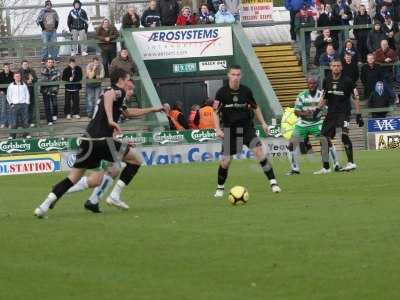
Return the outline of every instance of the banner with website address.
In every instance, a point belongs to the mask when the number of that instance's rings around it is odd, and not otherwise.
[[[137,145],[149,146],[150,145],[192,144],[207,143],[218,140],[214,129],[206,129],[202,130],[172,131],[162,131],[130,133],[123,135],[122,140],[131,142]],[[0,141],[0,155],[15,154],[39,153],[54,152],[59,152],[75,150],[78,148],[78,138],[44,138],[42,139],[32,139],[10,140]],[[281,136],[279,126],[271,127],[270,128],[269,136],[277,137]],[[267,134],[263,131],[261,127],[257,127],[257,134],[262,138],[267,137]]]
[[[233,56],[232,30],[230,26],[224,27],[195,27],[164,30],[142,31],[136,31],[132,33],[134,39],[144,60],[180,59],[185,58],[211,57],[218,56]]]

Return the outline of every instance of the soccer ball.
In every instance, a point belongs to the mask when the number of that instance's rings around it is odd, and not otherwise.
[[[236,186],[231,189],[229,194],[228,199],[232,205],[241,204],[246,204],[249,199],[249,194],[246,188],[241,186]]]

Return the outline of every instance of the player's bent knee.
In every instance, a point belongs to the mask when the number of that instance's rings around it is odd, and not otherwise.
[[[229,167],[231,163],[232,157],[230,156],[224,156],[221,160],[220,165],[225,169],[229,168]]]

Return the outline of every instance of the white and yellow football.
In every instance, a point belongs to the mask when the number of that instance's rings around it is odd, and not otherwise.
[[[229,202],[233,205],[239,204],[243,204],[247,203],[249,199],[249,195],[248,191],[245,187],[241,186],[234,186],[230,191],[228,198]]]

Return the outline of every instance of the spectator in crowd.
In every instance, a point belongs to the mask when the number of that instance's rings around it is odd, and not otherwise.
[[[81,67],[77,65],[74,58],[69,58],[69,65],[63,70],[62,77],[63,81],[71,82],[71,84],[65,84],[65,100],[64,113],[67,119],[71,120],[71,111],[72,115],[75,119],[80,119],[80,99],[79,92],[82,87],[81,83],[82,77],[82,71]],[[72,103],[72,111],[71,108],[71,101]]]
[[[394,39],[395,49],[398,57],[400,57],[400,31],[397,31],[394,36]]]
[[[60,81],[60,73],[58,69],[54,65],[54,61],[52,58],[48,58],[45,65],[42,69],[41,74],[41,80],[43,84],[41,86],[41,92],[43,96],[43,100],[44,102],[46,119],[49,126],[53,125],[53,122],[57,121],[58,115],[58,111],[57,98],[59,87],[58,85],[45,85],[45,82]]]
[[[101,26],[98,27],[96,31],[96,37],[100,42],[101,54],[106,77],[110,76],[109,75],[109,67],[113,59],[117,56],[117,52],[116,41],[119,36],[118,30],[112,25],[108,19],[103,19]]]
[[[127,13],[123,16],[122,21],[122,29],[137,28],[140,26],[140,18],[136,11],[136,7],[132,4],[131,3],[128,7]]]
[[[234,17],[230,12],[226,10],[225,4],[220,4],[219,9],[215,16],[215,22],[216,24],[227,23],[233,23],[235,22],[235,18]]]
[[[354,19],[353,18],[352,11],[350,7],[346,2],[346,0],[337,0],[336,4],[333,7],[333,11],[334,15],[338,16],[339,22],[340,20],[340,25],[349,25],[350,20]]]
[[[355,38],[357,42],[357,49],[360,55],[360,59],[362,62],[366,62],[366,58],[368,53],[368,49],[367,44],[368,34],[371,30],[367,28],[365,29],[355,29],[353,30]],[[359,10],[354,19],[354,25],[364,25],[371,24],[371,17],[367,14],[365,5],[359,5]]]
[[[58,54],[58,47],[54,46],[47,46],[46,44],[50,42],[57,42],[57,30],[59,23],[59,17],[56,11],[52,8],[52,4],[50,0],[45,0],[45,8],[41,10],[37,18],[36,23],[41,26],[42,32],[42,42],[44,43],[44,47],[42,49],[42,60],[44,63],[49,56],[57,61],[59,59]]]
[[[292,41],[295,42],[296,40],[295,15],[299,12],[299,10],[305,6],[306,4],[309,8],[313,4],[311,0],[285,0],[284,3],[285,8],[290,11],[290,33]]]
[[[29,62],[27,60],[23,60],[21,63],[21,67],[18,72],[21,74],[22,81],[27,85],[30,97],[29,105],[28,110],[28,121],[30,125],[30,127],[34,127],[35,125],[35,104],[34,85],[37,81],[37,76],[35,70],[29,66]]]
[[[394,99],[392,95],[385,86],[383,81],[379,81],[375,84],[375,88],[368,98],[368,107],[371,108],[386,108],[393,104],[394,103]],[[372,112],[372,118],[385,118],[387,114],[387,112]]]
[[[6,96],[7,96],[7,87],[3,87],[5,88],[0,88],[0,128],[4,128],[8,126],[9,124],[9,107]],[[3,69],[0,73],[0,84],[6,84],[8,85],[14,81],[14,75],[12,71],[10,69],[10,64],[8,63],[4,63],[3,65]]]
[[[87,100],[86,107],[87,117],[92,118],[94,110],[94,107],[98,98],[100,97],[102,90],[102,86],[101,82],[91,82],[86,84],[86,92]],[[92,61],[87,65],[86,70],[86,79],[93,80],[101,80],[104,78],[105,74],[103,65],[100,62],[98,57],[93,57]]]
[[[327,45],[331,44],[335,50],[337,50],[339,46],[339,45],[338,41],[336,37],[331,35],[331,32],[329,28],[325,28],[317,38],[315,39],[314,44],[316,49],[316,53],[314,61],[314,64],[318,66],[319,64],[319,60],[321,56],[326,50]]]
[[[141,23],[143,27],[154,27],[161,26],[161,20],[159,12],[157,9],[157,4],[156,0],[150,0],[148,8],[143,12],[141,19]]]
[[[174,26],[176,23],[179,13],[180,9],[177,0],[159,0],[158,5],[158,10],[161,20],[162,27],[163,26]]]
[[[17,71],[13,76],[14,82],[9,85],[7,89],[7,99],[10,109],[10,129],[18,129],[18,120],[21,120],[22,126],[24,128],[28,128],[29,126],[28,120],[29,116],[28,111],[30,97],[27,85],[22,81],[21,74]],[[16,138],[16,133],[11,133],[9,138],[12,139]],[[27,133],[23,135],[27,138],[31,138]]]
[[[342,74],[346,75],[347,77],[351,79],[354,85],[358,81],[359,77],[359,71],[357,63],[353,61],[353,57],[350,53],[346,52],[342,60],[343,69]]]
[[[197,112],[194,121],[195,125],[197,125],[199,129],[206,129],[215,128],[213,101],[214,100],[208,99],[207,99],[202,106]]]
[[[332,44],[328,44],[326,48],[326,52],[320,57],[319,64],[321,66],[329,66],[329,65],[331,61],[339,59],[339,56],[334,48]]]
[[[308,5],[304,5],[296,15],[295,18],[295,27],[298,38],[297,40],[300,41],[300,30],[301,28],[305,28],[314,27],[315,23],[314,18],[312,13],[307,6]],[[311,38],[311,31],[306,31],[305,34],[305,39],[306,57],[308,63],[310,58]]]
[[[386,40],[387,40],[391,49],[395,50],[395,43],[394,36],[399,30],[399,25],[394,22],[393,21],[391,16],[389,14],[387,17],[386,15],[385,21],[382,26],[382,29],[386,36]]]
[[[375,23],[378,22],[382,24],[384,23],[386,17],[390,14],[386,5],[385,5],[380,8],[378,13],[375,14],[374,19]]]
[[[111,72],[115,69],[120,68],[118,69],[123,69],[127,72],[132,76],[137,75],[138,71],[137,67],[134,61],[130,57],[127,49],[123,48],[120,52],[120,54],[115,58],[113,60],[110,67],[110,72]]]
[[[226,8],[234,17],[236,22],[240,22],[240,11],[242,7],[241,2],[241,0],[224,0],[224,3]]]
[[[200,24],[213,24],[215,21],[215,19],[212,13],[210,12],[207,4],[202,4],[200,10],[200,11],[197,22]]]
[[[219,9],[219,5],[224,2],[221,0],[207,0],[207,4],[210,11],[212,13],[215,15],[218,11]]]
[[[379,81],[383,81],[384,80],[384,76],[383,72],[381,68],[378,64],[375,63],[375,58],[374,54],[368,54],[367,57],[367,63],[362,66],[361,71],[361,80],[363,84],[364,88],[364,99],[368,99],[371,93],[374,89],[377,82]]]
[[[192,14],[191,9],[188,7],[186,6],[182,8],[181,13],[178,17],[176,21],[176,25],[181,26],[191,25],[195,25],[197,23],[196,16]]]
[[[375,51],[375,54],[374,52],[376,62],[382,64],[390,64],[394,63],[397,58],[396,52],[392,49],[390,48],[387,40],[383,40],[382,39],[380,48]]]
[[[73,8],[70,12],[68,16],[67,24],[69,29],[72,34],[72,41],[80,41],[80,43],[72,45],[71,57],[79,53],[79,46],[80,44],[82,57],[88,55],[87,50],[87,46],[85,43],[81,43],[81,41],[86,41],[87,39],[88,22],[88,18],[87,14],[85,10],[81,8],[82,4],[79,0],[75,0],[73,3]]]
[[[382,31],[381,24],[380,22],[376,22],[374,25],[373,29],[368,35],[367,42],[367,46],[369,53],[372,53],[380,47],[380,44],[382,40],[386,39],[386,36],[384,32]]]
[[[184,130],[189,128],[189,127],[185,118],[182,112],[183,103],[179,101],[177,101],[173,106],[171,111],[170,111],[168,115],[172,123],[171,130],[177,130],[179,131]]]
[[[343,50],[340,55],[340,57],[343,61],[345,54],[350,54],[352,57],[352,62],[356,64],[358,63],[359,59],[359,53],[351,39],[349,39],[345,41],[345,45]]]
[[[196,126],[195,122],[195,118],[197,113],[200,108],[199,105],[193,105],[191,108],[188,119],[187,124],[188,122],[189,129],[198,129],[198,123]]]
[[[321,5],[322,12],[320,14],[317,21],[317,26],[320,27],[327,27],[338,26],[340,25],[340,21],[339,17],[335,14],[333,13],[332,6],[329,4],[324,4],[326,5]],[[338,35],[338,31],[333,31],[332,30],[331,35],[337,39]]]

